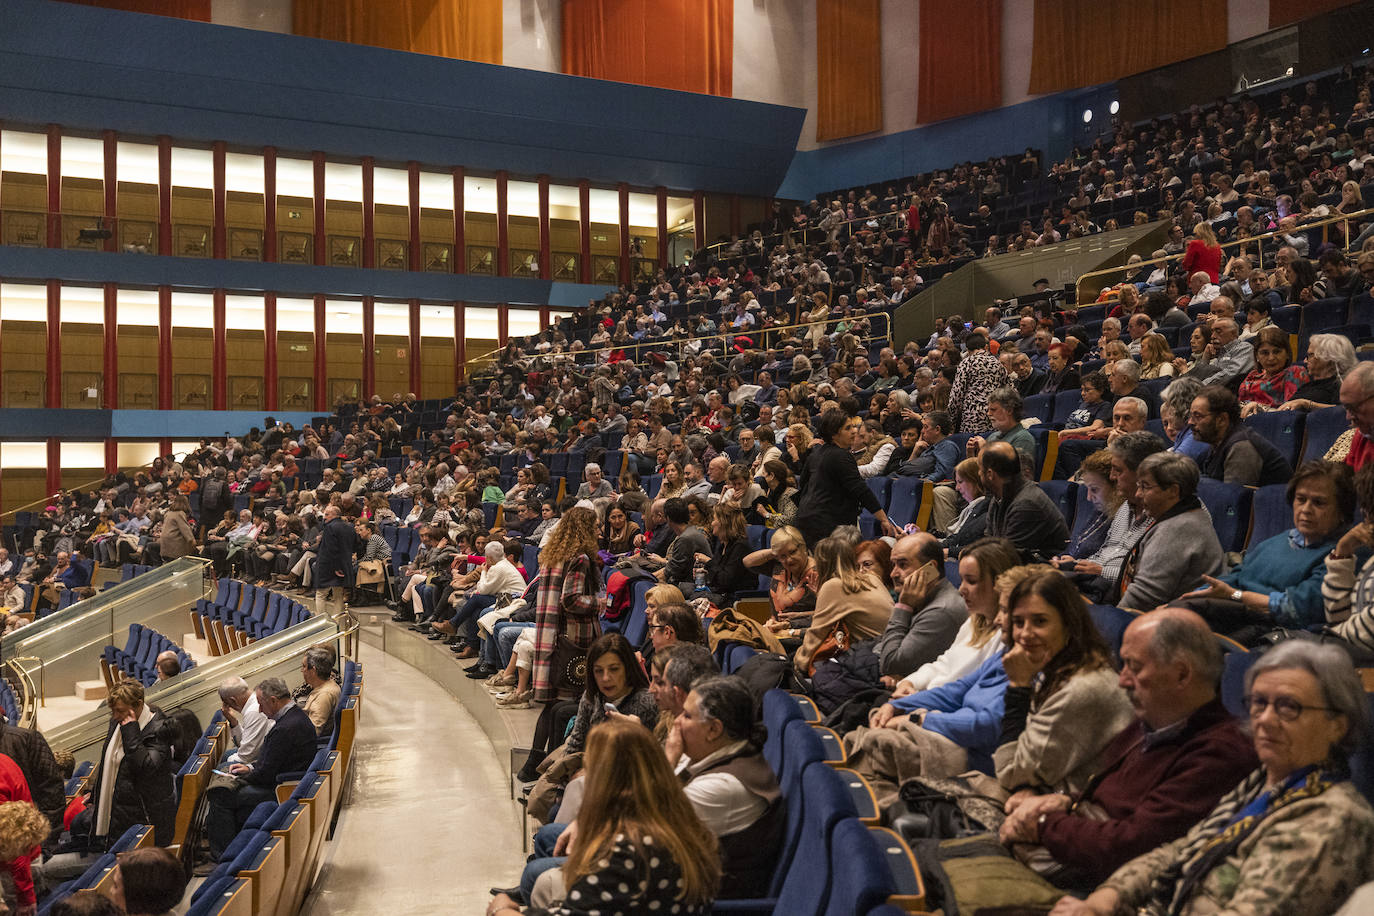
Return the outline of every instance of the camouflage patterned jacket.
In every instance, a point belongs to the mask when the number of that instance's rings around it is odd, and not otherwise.
[[[1349,780],[1331,786],[1321,794],[1293,802],[1267,815],[1233,851],[1202,878],[1189,899],[1177,902],[1174,911],[1183,916],[1276,916],[1332,913],[1360,885],[1374,878],[1374,812]],[[1152,884],[1186,849],[1195,848],[1202,836],[1215,834],[1229,818],[1217,816],[1238,811],[1262,791],[1262,780],[1252,776],[1220,801],[1216,810],[1181,839],[1160,847],[1123,865],[1103,884],[1121,894],[1117,912],[1163,916],[1171,910],[1152,894]]]

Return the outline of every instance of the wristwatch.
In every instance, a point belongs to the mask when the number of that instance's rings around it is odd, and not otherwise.
[[[1230,598],[1234,601],[1239,602],[1243,602],[1243,591],[1239,589],[1235,589],[1231,594]]]

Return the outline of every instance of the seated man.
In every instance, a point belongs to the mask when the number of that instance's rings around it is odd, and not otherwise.
[[[259,802],[275,800],[277,779],[280,774],[307,770],[316,754],[316,730],[309,717],[293,700],[285,682],[278,678],[267,678],[256,687],[259,709],[275,723],[264,741],[260,757],[256,764],[234,763],[229,766],[228,773],[237,778],[232,786],[212,786],[207,792],[208,803],[205,825],[212,863],[217,861]]]
[[[331,650],[323,646],[313,646],[305,651],[301,664],[304,686],[309,689],[299,698],[299,702],[311,721],[318,736],[327,736],[333,731],[334,713],[341,695],[340,685],[333,679],[335,656]]]
[[[983,484],[992,500],[988,512],[986,535],[992,537],[1004,537],[1012,541],[1026,562],[1034,562],[1058,555],[1068,542],[1068,528],[1062,514],[1052,500],[1036,484],[1025,477],[1018,452],[1005,442],[995,442],[984,447],[979,457]]]
[[[273,726],[273,720],[263,714],[259,706],[257,695],[243,678],[235,676],[226,679],[217,689],[222,703],[221,710],[229,725],[235,748],[227,753],[221,761],[220,769],[234,761],[252,765],[257,761],[264,739]]]
[[[1218,385],[1209,385],[1202,389],[1192,403],[1189,417],[1195,437],[1212,448],[1201,470],[1205,476],[1241,486],[1262,486],[1287,482],[1293,477],[1293,470],[1287,459],[1263,436],[1241,422],[1238,398],[1228,389]]]
[[[894,470],[900,476],[915,476],[921,479],[936,482],[952,479],[955,466],[963,456],[957,442],[950,438],[953,428],[953,421],[949,414],[943,411],[933,411],[926,414],[919,424],[919,437],[911,449],[909,458]]]
[[[1145,430],[1148,419],[1148,406],[1142,399],[1132,396],[1118,398],[1111,408],[1112,424],[1101,437],[1063,440],[1059,443],[1058,455],[1054,475],[1056,479],[1071,479],[1087,457],[1102,447],[1103,438],[1109,444],[1122,435]]]
[[[899,538],[891,552],[892,570],[891,576],[899,594],[890,619],[873,650],[878,657],[880,674],[899,681],[921,666],[935,660],[951,645],[968,615],[967,607],[955,586],[946,578],[943,552],[938,541],[925,531]]]
[[[1171,607],[1135,619],[1126,630],[1120,652],[1122,668],[1118,681],[1129,697],[1137,719],[1116,736],[1103,752],[1097,775],[1080,794],[1015,795],[998,835],[1017,858],[1060,887],[1092,889],[1126,861],[1180,837],[1204,816],[1256,763],[1252,744],[1219,700],[1222,655],[1205,621],[1190,611]]]

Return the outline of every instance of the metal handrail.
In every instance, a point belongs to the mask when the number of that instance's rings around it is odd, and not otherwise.
[[[579,350],[575,353],[566,350],[557,355],[579,358],[585,355],[618,351],[661,350],[670,347],[679,347],[693,340],[703,341],[720,339],[722,352],[728,354],[731,341],[740,336],[755,336],[800,328],[811,329],[818,324],[828,325],[843,319],[828,317],[822,321],[813,321],[745,330],[734,330],[679,339],[660,339],[652,343],[641,342],[618,346],[614,345]],[[891,327],[891,312],[865,312],[861,317],[870,319],[881,318],[885,323],[885,334],[872,334],[858,339],[867,343],[875,340],[890,339]],[[501,346],[468,361],[469,365],[491,358],[506,348]],[[474,376],[480,373],[473,371]]]
[[[37,708],[43,694],[43,673],[42,660],[34,656],[21,656],[7,661],[5,665],[20,682],[22,693],[22,707],[19,728],[36,728]],[[19,662],[35,662],[39,662],[40,686],[36,692],[30,671]]]
[[[1350,221],[1364,217],[1374,218],[1374,207],[1351,213],[1325,218],[1321,220],[1303,223],[1287,233],[1277,229],[1267,233],[1229,241],[1220,245],[1221,249],[1235,248],[1297,232],[1303,232],[1322,226],[1324,239],[1326,234],[1324,227],[1339,223],[1345,223],[1347,240],[1349,236],[1349,225]],[[1124,265],[1091,271],[1079,276],[1076,285],[1080,290],[1085,281],[1098,276],[1112,275],[1119,276],[1125,271],[1138,271],[1149,265],[1165,264],[1181,260],[1187,252],[1183,252],[1160,259],[1151,258],[1129,268]],[[1256,266],[1263,270],[1263,244],[1257,248],[1259,261]]]
[[[866,223],[875,219],[879,221],[896,217],[897,225],[889,227],[880,226],[875,232],[908,229],[906,223],[908,208],[902,208],[895,212],[891,211],[843,220],[837,225],[836,233],[842,232],[843,228],[855,223]],[[793,228],[761,236],[764,242],[775,244],[783,238],[792,234],[804,234],[810,232],[830,233],[830,229],[821,227],[817,224],[809,224],[805,228],[799,229]],[[714,260],[723,260],[716,250],[730,246],[734,242],[720,242],[705,246],[704,250],[711,252]],[[738,235],[740,242],[746,242],[752,238],[752,234]],[[785,220],[790,220],[790,216],[783,216]]]

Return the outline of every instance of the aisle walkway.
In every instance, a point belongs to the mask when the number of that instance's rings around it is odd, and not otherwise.
[[[359,658],[364,663],[366,697],[355,752],[353,789],[339,817],[333,842],[326,849],[327,859],[300,916],[375,916],[379,914],[482,914],[489,900],[488,887],[514,883],[523,862],[518,809],[508,798],[506,774],[480,726],[452,696],[412,667],[364,644]]]

